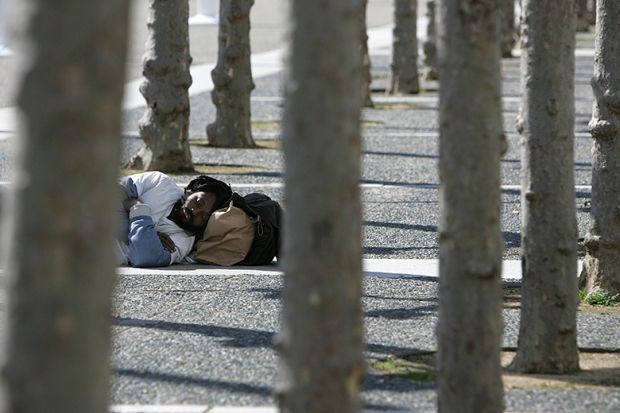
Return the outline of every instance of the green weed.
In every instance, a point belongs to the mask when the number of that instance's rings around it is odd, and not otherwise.
[[[579,301],[594,306],[616,306],[620,305],[620,294],[613,294],[607,291],[603,290],[596,291],[588,293],[587,289],[580,289],[578,295],[579,293]]]

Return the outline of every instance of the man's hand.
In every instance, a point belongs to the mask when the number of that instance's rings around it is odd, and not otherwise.
[[[138,198],[134,198],[128,197],[124,199],[122,203],[125,210],[125,211],[129,212],[132,206],[133,206],[139,202]]]
[[[164,233],[158,232],[157,233],[162,244],[165,249],[171,253],[175,251],[176,247],[174,243],[168,235]]]

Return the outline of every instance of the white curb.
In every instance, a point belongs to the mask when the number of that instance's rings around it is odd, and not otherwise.
[[[175,265],[164,268],[144,268],[118,267],[117,274],[125,276],[142,275],[191,276],[238,276],[242,275],[265,276],[282,275],[282,271],[278,266],[236,267],[223,267],[204,265]],[[439,259],[363,259],[364,276],[371,277],[393,279],[439,278]],[[502,261],[502,279],[518,281],[522,278],[521,261],[516,259]],[[576,277],[581,272],[582,262],[579,260]]]
[[[195,405],[115,405],[110,407],[110,413],[278,413],[277,407],[238,407],[226,406],[214,407]],[[413,413],[409,411],[397,410],[363,410],[363,413]]]

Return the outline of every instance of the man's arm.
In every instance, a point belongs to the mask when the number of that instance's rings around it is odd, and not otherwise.
[[[139,267],[156,267],[167,266],[171,264],[173,260],[173,256],[163,245],[159,237],[152,219],[149,206],[141,203],[135,198],[127,198],[124,203],[125,208],[129,210],[129,233],[128,238],[129,256],[129,260],[132,266]]]

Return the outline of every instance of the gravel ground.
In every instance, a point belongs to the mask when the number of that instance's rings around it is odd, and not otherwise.
[[[271,342],[279,329],[279,315],[282,278],[276,275],[183,275],[176,275],[121,276],[115,300],[115,316],[113,364],[116,368],[113,389],[113,402],[121,404],[170,403],[242,405],[264,405],[274,403],[272,393],[276,382],[277,358]],[[366,331],[366,353],[368,361],[436,350],[434,331],[437,318],[437,280],[432,278],[406,279],[389,279],[367,276],[364,281],[363,305]],[[569,389],[506,390],[506,403],[509,411],[608,411],[602,407],[620,404],[620,388],[580,388]],[[369,406],[402,409],[415,407],[416,411],[434,410],[435,396],[433,383],[420,383],[386,375],[371,369],[365,383],[364,399]],[[579,312],[579,347],[620,351],[620,331],[617,314]],[[519,310],[507,307],[504,311],[505,333],[503,347],[515,347],[518,329]]]

